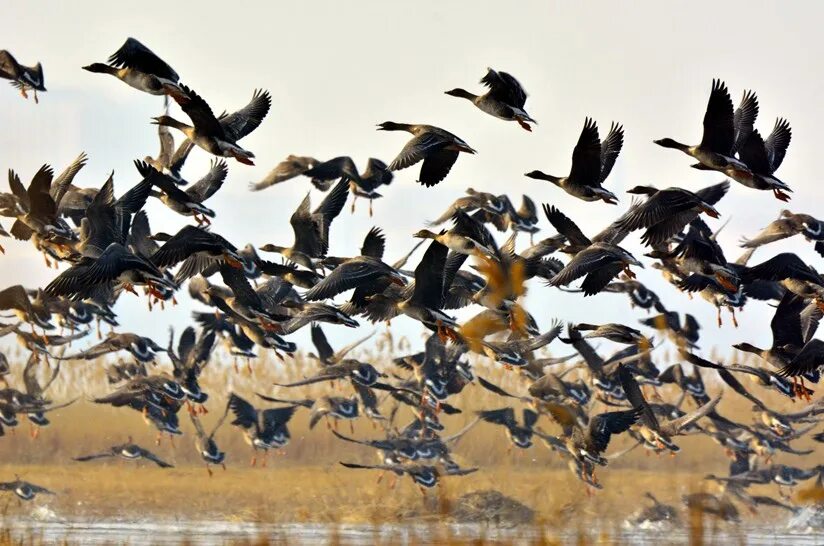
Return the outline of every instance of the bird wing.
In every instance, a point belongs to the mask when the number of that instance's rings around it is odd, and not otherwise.
[[[635,409],[640,411],[640,416],[645,425],[653,430],[660,430],[660,426],[654,412],[647,402],[635,378],[629,368],[623,365],[618,365],[618,372],[619,380],[627,398]]]
[[[581,288],[585,296],[594,295],[604,289],[615,277],[619,275],[624,268],[623,264],[619,262],[601,267],[589,273],[581,284]]]
[[[479,81],[489,88],[488,96],[507,105],[513,106],[520,109],[524,107],[527,95],[520,83],[511,75],[505,72],[499,72],[489,68],[486,75]]]
[[[622,149],[624,136],[623,126],[614,122],[611,125],[609,133],[602,143],[600,153],[600,168],[599,185],[603,183],[609,175]]]
[[[569,180],[577,184],[588,186],[599,186],[601,177],[601,143],[596,122],[590,118],[586,118],[584,126],[572,154],[572,163]]]
[[[447,176],[459,155],[459,151],[444,148],[440,150],[435,149],[426,155],[421,168],[418,181],[426,187],[430,187],[439,183]]]
[[[175,82],[179,81],[179,76],[170,66],[147,47],[137,40],[130,37],[125,42],[116,52],[109,57],[108,62],[115,67],[126,67],[134,69],[144,73],[151,74]]]
[[[557,274],[550,280],[550,284],[554,286],[563,286],[568,284],[581,277],[599,269],[609,266],[615,263],[615,257],[599,248],[595,247],[590,247],[576,254],[571,261]]]
[[[29,297],[25,289],[22,285],[14,285],[0,291],[0,309],[5,310],[13,309],[20,310],[29,315],[33,315],[33,311]]]
[[[764,141],[758,130],[753,129],[739,151],[739,157],[753,173],[759,173],[770,174],[772,169],[766,146]]]
[[[185,191],[192,201],[199,203],[203,203],[221,188],[228,174],[228,167],[226,162],[221,159],[213,159],[210,164],[210,171]]]
[[[28,193],[19,176],[16,172],[9,168],[8,175],[8,180],[10,189],[15,198],[17,199],[18,203],[23,210],[27,212],[30,210],[30,202]]]
[[[577,224],[564,214],[557,208],[553,205],[544,204],[543,209],[547,218],[554,228],[569,241],[572,245],[585,247],[590,245],[591,241],[586,237]]]
[[[641,408],[634,408],[629,410],[607,412],[596,415],[590,420],[588,427],[587,442],[589,447],[599,454],[605,451],[613,434],[620,434],[626,431],[637,422],[642,410]]]
[[[373,227],[367,234],[363,242],[361,249],[361,255],[372,257],[381,260],[385,251],[386,239],[385,235],[381,229],[377,227]]]
[[[313,287],[303,295],[309,301],[326,299],[374,280],[375,276],[382,272],[375,265],[368,262],[358,260],[345,262],[337,267]]]
[[[172,267],[178,263],[200,252],[207,251],[211,254],[220,255],[225,246],[221,240],[212,233],[196,226],[186,225],[166,242],[149,259],[158,267],[163,268]]]
[[[733,147],[730,152],[731,156],[740,149],[742,145],[746,142],[750,134],[753,130],[754,124],[759,112],[759,105],[757,97],[752,90],[745,91],[741,101],[736,109],[734,113],[733,122],[735,137]]]
[[[150,451],[145,449],[141,449],[143,458],[153,462],[158,466],[162,468],[170,468],[174,466],[166,462],[161,459],[156,455]]]
[[[423,160],[437,150],[444,148],[447,143],[443,137],[433,132],[425,132],[415,136],[409,140],[389,166],[390,171],[400,170],[411,166]]]
[[[274,167],[260,182],[250,185],[251,191],[259,191],[273,185],[284,182],[304,173],[319,162],[315,159],[310,157],[289,155],[286,159]]]
[[[329,231],[332,221],[339,215],[345,204],[348,196],[348,180],[340,180],[326,196],[314,212],[313,216],[321,216],[320,229],[320,255],[325,256],[328,250]]]
[[[792,136],[791,128],[788,121],[782,118],[777,119],[773,130],[767,139],[765,144],[771,167],[771,173],[779,168],[784,158]]]
[[[51,195],[56,205],[59,206],[63,197],[68,190],[78,172],[87,164],[88,156],[83,151],[69,166],[54,179],[51,185]]]
[[[222,125],[215,116],[209,104],[199,95],[193,90],[184,85],[179,85],[183,96],[173,95],[176,101],[184,112],[189,116],[198,132],[207,135],[222,139],[227,139]]]
[[[804,299],[788,291],[781,300],[770,323],[773,336],[773,347],[782,347],[789,344],[797,350],[804,345],[802,333],[800,313],[804,310],[805,306]]]
[[[733,104],[725,83],[720,80],[714,80],[703,122],[704,127],[701,147],[723,155],[729,155],[733,147],[735,136]]]
[[[225,134],[231,141],[236,142],[249,134],[257,128],[268,113],[271,106],[271,96],[269,92],[265,90],[256,89],[253,94],[252,98],[248,104],[239,110],[231,114],[221,116],[219,122],[222,127]]]
[[[719,368],[717,371],[722,380],[735,391],[745,398],[750,401],[764,411],[769,411],[762,401],[751,394],[734,376],[729,370]]]
[[[678,435],[684,429],[697,421],[712,412],[720,401],[722,396],[719,394],[718,396],[695,410],[678,418],[665,423],[661,430],[665,434],[669,436]]]
[[[779,374],[785,377],[791,376],[795,376],[815,371],[824,364],[824,341],[817,339],[813,339],[804,345],[800,352],[785,366],[780,370]]]
[[[506,426],[511,426],[515,424],[515,414],[512,407],[506,407],[504,408],[479,411],[477,414],[481,420],[491,423]]]
[[[30,205],[30,214],[48,219],[56,217],[57,209],[55,202],[52,198],[50,192],[53,175],[53,171],[50,166],[44,164],[37,172],[32,180],[27,191]]]
[[[721,182],[698,190],[694,194],[704,202],[710,205],[714,205],[720,201],[727,193],[730,187],[730,183],[727,179]]]
[[[440,309],[443,297],[443,277],[448,248],[434,239],[430,244],[415,271],[415,283],[414,290],[411,300],[429,309]]]
[[[231,410],[236,419],[230,424],[239,426],[246,429],[256,426],[258,418],[258,411],[247,401],[234,393],[231,393],[226,407]]]
[[[115,456],[112,451],[104,452],[86,455],[71,458],[72,460],[80,462],[84,462],[92,460],[100,459],[105,458],[110,458]]]

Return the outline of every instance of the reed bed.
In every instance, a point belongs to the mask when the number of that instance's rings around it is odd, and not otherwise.
[[[308,410],[300,409],[291,422],[292,442],[279,454],[270,454],[266,468],[250,468],[251,448],[244,442],[241,432],[225,423],[215,438],[227,455],[227,470],[216,469],[210,479],[195,449],[193,430],[184,408],[180,415],[183,435],[154,446],[156,432],[133,410],[95,404],[89,400],[115,388],[106,382],[104,361],[63,363],[60,375],[48,394],[56,402],[78,398],[76,403],[50,414],[51,424],[32,440],[24,423],[0,440],[0,481],[17,475],[58,492],[56,496],[36,499],[61,517],[98,518],[165,518],[206,519],[268,523],[303,522],[334,524],[447,520],[454,500],[471,491],[494,490],[533,509],[536,525],[554,529],[610,529],[642,505],[642,493],[652,490],[661,501],[680,506],[681,494],[713,489],[700,480],[707,472],[726,473],[728,462],[719,446],[704,436],[678,438],[683,451],[676,457],[649,455],[641,448],[613,461],[597,475],[605,488],[590,497],[558,457],[539,443],[528,450],[511,449],[501,428],[479,423],[457,442],[454,458],[463,465],[481,467],[477,473],[467,477],[444,478],[442,486],[424,496],[409,480],[402,479],[392,489],[388,476],[377,484],[378,472],[344,469],[337,462],[377,462],[374,450],[337,440],[323,424],[308,430]],[[268,355],[249,362],[235,362],[217,352],[200,381],[210,397],[203,420],[207,430],[222,416],[227,392],[235,392],[260,406],[270,405],[255,396],[255,391],[285,398],[311,398],[330,391],[329,384],[290,389],[271,385],[312,374],[319,364],[302,353],[283,361]],[[176,467],[163,470],[150,464],[110,461],[75,463],[70,458],[124,442],[130,437]],[[473,384],[449,401],[464,413],[443,417],[448,433],[459,430],[473,420],[476,409],[504,406],[511,403]],[[383,334],[367,349],[356,352],[359,359],[370,361],[386,373],[404,373],[391,365],[391,357],[408,349],[409,341]],[[524,393],[527,379],[479,358],[473,369],[512,392]],[[718,410],[732,419],[750,423],[750,403],[731,392],[726,394]],[[381,426],[361,417],[350,434],[358,438],[378,438],[384,433]],[[801,459],[784,457],[783,462],[805,466],[822,457],[816,443],[804,439],[795,443],[797,448],[817,448],[816,454]],[[0,502],[6,516],[27,515],[31,506],[19,505],[8,496]],[[777,410],[792,410],[790,401],[760,390],[756,393]],[[17,385],[25,356],[9,353],[13,371],[10,383]],[[547,432],[558,433],[556,426],[544,417],[538,425]],[[629,446],[625,436],[610,445],[610,452]],[[402,409],[398,422],[403,425],[412,415],[409,409]],[[704,375],[711,392],[719,389],[709,372]],[[676,398],[670,387],[659,389],[665,400]],[[331,387],[343,394],[352,392],[344,383]],[[0,546],[14,543],[9,536],[0,534]],[[780,514],[763,511],[760,521]],[[339,424],[340,431],[350,435],[349,424]],[[169,370],[161,360],[156,370]],[[390,402],[380,407],[388,415]]]

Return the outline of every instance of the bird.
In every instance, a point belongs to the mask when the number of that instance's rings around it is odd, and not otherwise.
[[[213,155],[220,157],[232,157],[243,164],[254,165],[254,154],[238,145],[238,141],[256,129],[267,115],[271,105],[271,95],[266,90],[256,90],[253,94],[251,101],[243,108],[231,114],[216,117],[208,103],[199,95],[182,83],[178,89],[174,89],[172,96],[190,118],[194,125],[187,125],[167,115],[163,115],[153,118],[154,124],[172,127],[179,130],[196,145]]]
[[[601,186],[612,170],[623,145],[623,127],[619,124],[613,123],[605,140],[601,142],[596,122],[590,118],[587,118],[572,155],[572,166],[568,177],[558,177],[536,170],[526,173],[526,177],[534,179],[548,181],[564,190],[568,194],[585,201],[603,201],[609,204],[616,204],[618,200],[617,196]]]
[[[460,153],[477,154],[464,140],[441,128],[429,125],[399,123],[388,121],[378,125],[378,130],[389,131],[406,131],[413,135],[398,155],[389,165],[389,171],[402,170],[423,161],[417,182],[427,187],[432,187],[444,180],[457,160]]]
[[[749,170],[744,162],[734,157],[735,148],[737,140],[736,119],[732,101],[726,84],[721,79],[715,79],[712,84],[712,88],[703,122],[703,134],[701,143],[693,146],[686,145],[669,138],[658,139],[653,142],[662,147],[679,150],[697,160],[705,167],[729,174],[730,171],[739,172],[745,177]],[[749,110],[744,114],[739,114],[739,123],[743,123],[750,128],[758,112],[757,98],[753,95],[744,95],[741,111]]]
[[[45,88],[42,63],[38,63],[32,67],[21,65],[9,51],[5,50],[0,50],[0,78],[10,80],[11,85],[18,88],[22,96],[27,99],[29,89],[33,92],[35,103],[39,103],[37,92],[46,92]]]
[[[724,181],[694,192],[682,188],[672,187],[661,190],[648,186],[637,186],[629,190],[628,193],[648,195],[648,199],[636,207],[618,221],[618,228],[630,232],[640,229],[646,229],[641,239],[642,243],[651,246],[661,245],[683,230],[683,228],[702,213],[716,219],[720,214],[714,207],[729,190],[729,181]]]
[[[93,63],[82,68],[86,71],[111,75],[136,89],[152,95],[167,95],[173,92],[177,92],[180,78],[176,71],[168,64],[138,40],[130,36],[118,50],[109,57],[107,63]]]
[[[527,95],[520,83],[509,73],[488,68],[487,73],[479,82],[489,89],[484,95],[475,95],[461,88],[457,88],[444,92],[448,95],[470,100],[474,105],[482,111],[497,118],[509,121],[516,121],[524,130],[532,132],[531,124],[538,124],[524,109]]]
[[[252,446],[254,454],[252,458],[250,464],[255,467],[257,460],[256,454],[258,450],[264,450],[264,457],[262,465],[266,466],[266,451],[273,448],[282,448],[288,443],[291,437],[287,425],[298,406],[294,405],[258,410],[247,401],[234,393],[230,393],[227,407],[235,418],[230,424],[243,429],[245,441]]]
[[[633,265],[643,267],[643,265],[626,250],[614,244],[598,242],[591,245],[574,256],[568,264],[548,282],[553,286],[564,286],[581,277],[586,276],[582,284],[582,288],[585,296],[593,295],[604,289],[610,281],[623,271],[632,278],[636,276],[628,267]]]
[[[194,412],[189,415],[195,429],[196,439],[195,446],[201,459],[205,462],[208,475],[212,476],[210,465],[221,465],[224,470],[226,469],[225,465],[226,453],[218,448],[216,441],[214,439],[215,434],[222,425],[228,413],[229,406],[227,406],[227,410],[214,426],[209,434],[207,434],[198,416]]]
[[[129,461],[147,460],[162,468],[173,468],[173,465],[166,462],[150,451],[143,448],[133,443],[130,438],[127,443],[113,446],[105,451],[74,457],[73,460],[80,462],[84,462],[106,458],[110,458],[114,457]]]
[[[643,423],[640,433],[644,440],[646,446],[652,449],[666,449],[676,454],[681,449],[673,442],[672,437],[682,433],[685,428],[707,415],[717,406],[721,399],[720,395],[697,409],[678,418],[670,420],[664,423],[660,423],[644,397],[637,382],[632,373],[627,367],[620,365],[618,369],[619,380],[627,398],[635,409],[640,413],[640,417]]]
[[[290,154],[287,158],[279,163],[259,182],[249,184],[250,191],[260,191],[277,184],[285,182],[305,173],[320,163],[317,159],[309,156],[301,156]],[[321,191],[326,191],[331,187],[331,183],[321,182],[316,183],[314,178],[312,181],[314,186]]]
[[[0,491],[5,491],[10,492],[17,496],[19,500],[28,501],[32,500],[38,495],[55,495],[55,493],[46,488],[37,485],[27,481],[22,480],[17,475],[14,481],[6,482],[0,482]]]
[[[310,213],[310,194],[307,195],[289,219],[295,236],[295,243],[290,247],[285,247],[269,244],[261,246],[260,250],[268,252],[277,252],[301,266],[314,270],[316,269],[314,259],[325,257],[329,246],[329,233],[332,222],[340,213],[347,199],[348,183],[343,179],[331,190],[318,207]]]

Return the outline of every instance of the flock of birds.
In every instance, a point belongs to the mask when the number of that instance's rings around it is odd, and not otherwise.
[[[287,446],[290,418],[304,407],[311,412],[309,426],[364,417],[384,425],[385,437],[363,440],[332,432],[343,441],[367,445],[379,452],[379,464],[340,463],[351,469],[374,469],[411,477],[422,489],[436,485],[442,477],[474,473],[453,460],[453,445],[469,427],[446,438],[440,416],[462,412],[449,399],[474,382],[505,400],[503,407],[479,410],[475,421],[499,426],[516,448],[526,449],[539,439],[564,460],[589,491],[601,487],[594,470],[627,451],[605,455],[612,437],[623,434],[653,453],[678,453],[678,436],[702,434],[714,439],[733,461],[727,476],[707,476],[723,485],[723,494],[696,493],[685,500],[720,514],[734,500],[752,509],[765,505],[795,509],[787,502],[747,492],[752,484],[792,485],[815,476],[821,485],[824,468],[772,463],[774,455],[802,457],[813,452],[790,445],[813,430],[824,408],[805,382],[817,383],[824,360],[824,343],[813,337],[824,310],[824,278],[794,253],[781,253],[756,265],[749,264],[754,249],[800,234],[824,256],[824,224],[811,216],[784,211],[759,234],[743,242],[744,255],[730,262],[702,215],[719,218],[718,205],[731,188],[729,180],[698,190],[638,186],[627,191],[640,197],[601,232],[589,237],[556,206],[544,205],[542,211],[557,233],[516,252],[517,234],[538,232],[539,210],[527,195],[517,210],[508,197],[470,189],[415,238],[428,245],[414,272],[405,268],[412,252],[393,264],[384,261],[385,239],[379,227],[367,232],[359,256],[330,256],[331,227],[350,194],[373,201],[397,172],[421,163],[417,181],[426,187],[442,182],[460,155],[476,151],[455,134],[431,125],[384,122],[377,129],[413,135],[390,164],[372,158],[362,173],[349,156],[323,161],[291,155],[251,188],[254,192],[303,175],[326,196],[313,210],[308,194],[289,219],[295,234],[292,245],[236,246],[208,226],[216,213],[206,205],[229,174],[226,158],[253,165],[255,155],[239,143],[263,122],[272,104],[269,93],[258,89],[244,108],[217,116],[203,97],[182,83],[175,69],[131,37],[106,62],[83,67],[89,72],[111,75],[139,91],[164,97],[166,112],[157,118],[161,154],[135,161],[139,182],[116,197],[112,177],[100,188],[78,188],[72,182],[87,160],[84,153],[58,176],[45,164],[25,187],[16,171],[9,170],[10,193],[0,193],[0,214],[14,222],[2,235],[32,241],[48,265],[68,264],[43,290],[14,285],[0,292],[0,308],[20,320],[2,327],[1,335],[14,334],[31,355],[22,372],[23,390],[8,386],[0,391],[0,431],[17,426],[23,414],[36,428],[49,424],[48,413],[61,407],[45,395],[63,362],[125,352],[135,359],[106,369],[114,390],[93,402],[137,410],[159,434],[180,435],[178,412],[185,406],[196,431],[196,447],[207,467],[225,464],[215,436],[226,418],[243,433],[255,455]],[[791,188],[775,176],[792,138],[789,122],[779,118],[766,140],[755,126],[760,104],[749,90],[735,109],[726,85],[718,79],[712,85],[700,144],[689,146],[665,137],[655,143],[690,155],[696,169],[716,171],[750,189],[769,191],[779,200],[788,201]],[[326,395],[313,399],[287,399],[260,393],[256,404],[231,392],[221,419],[208,431],[200,421],[209,397],[197,381],[219,342],[234,356],[248,357],[267,350],[281,358],[298,350],[287,335],[309,326],[319,372],[284,388],[331,381],[351,385],[353,396]],[[712,304],[733,314],[749,299],[775,303],[771,345],[765,349],[743,342],[734,348],[757,355],[759,366],[719,364],[697,354],[700,327],[694,317],[671,310],[631,270],[643,263],[619,244],[637,230],[649,252],[645,255],[671,284]],[[546,331],[524,307],[525,283],[532,278],[569,292],[626,294],[631,305],[657,314],[641,322],[645,331],[623,324],[551,324]],[[561,177],[534,170],[526,177],[547,181],[580,200],[617,204],[619,198],[604,186],[623,146],[624,128],[614,122],[603,141],[596,122],[587,118],[573,152],[569,175]],[[336,351],[326,339],[321,324],[357,327],[356,317],[387,323],[402,314],[431,330],[424,351],[396,358],[392,363],[367,363],[349,356],[365,338]],[[150,307],[172,301],[183,285],[210,310],[193,313],[193,323],[165,347],[136,333],[117,333],[113,306],[123,291],[146,295]],[[454,88],[446,94],[469,100],[481,111],[531,131],[536,122],[525,110],[526,94],[514,76],[490,69],[483,78],[484,95]],[[722,416],[703,381],[706,373],[717,374],[723,384],[753,405],[751,423]],[[0,73],[23,93],[45,91],[42,66],[26,67],[2,50]],[[525,379],[523,393],[509,392],[472,369],[471,353],[488,358]],[[151,197],[193,221],[174,234],[152,233],[144,206]],[[114,457],[172,466],[132,441],[77,458],[78,462]],[[757,387],[810,403],[795,413],[776,412],[739,381],[749,376]],[[209,171],[191,185],[180,173],[194,145],[216,157]],[[656,343],[651,333],[676,344],[680,362],[662,371],[652,362]],[[93,323],[111,325],[113,332],[89,349],[71,353],[67,345],[88,336]],[[27,500],[48,490],[18,479],[0,486]],[[555,341],[572,346],[576,354],[560,358],[539,357],[535,352]],[[480,311],[461,325],[447,312],[472,305]],[[668,383],[677,387],[678,400],[664,401],[655,388]],[[167,115],[171,98],[190,119],[189,125]],[[605,357],[591,343],[599,338],[621,347]],[[149,366],[163,352],[172,364],[171,374]],[[394,425],[403,405],[415,416],[405,428]],[[542,418],[561,426],[555,436],[538,427]],[[0,375],[9,375],[16,367],[1,359]],[[499,246],[492,230],[512,234]],[[259,252],[281,254],[279,262],[262,259]],[[170,127],[186,137],[177,148]],[[391,414],[382,415],[382,402],[392,401]],[[55,335],[56,324],[72,333]],[[580,288],[567,287],[582,278]]]

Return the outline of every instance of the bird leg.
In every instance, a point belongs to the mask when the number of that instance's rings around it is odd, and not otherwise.
[[[37,90],[35,89],[33,90],[34,100],[36,104],[39,104],[39,100],[37,94]]]
[[[354,195],[353,193],[353,198],[351,206],[351,214],[354,214],[356,207],[357,195]]]
[[[636,278],[636,274],[630,269],[629,265],[625,265],[623,271],[630,279],[634,279]]]
[[[263,459],[263,461],[261,467],[263,468],[267,467],[268,451],[269,450],[264,450]]]
[[[369,213],[370,219],[373,215],[373,200],[371,199],[369,199]]]
[[[733,324],[735,328],[738,328],[739,326],[735,313],[735,309],[732,307],[728,307],[732,317]]]
[[[133,294],[137,296],[139,296],[139,295],[134,288],[134,286],[130,283],[124,283],[123,286],[123,290],[124,290]]]
[[[350,429],[350,433],[353,434],[354,434],[354,425],[352,420],[349,420]]]
[[[197,407],[202,415],[209,413],[207,408],[206,408],[204,404],[199,404]]]
[[[719,306],[717,309],[717,324],[719,328],[722,327],[723,324],[721,314],[721,309]]]
[[[209,478],[211,478],[213,474],[213,473],[211,469],[209,464],[207,462],[206,467],[206,468]]]
[[[243,264],[238,260],[231,256],[227,254],[224,254],[224,261],[231,267],[235,269],[241,269],[243,268]]]
[[[28,95],[26,91],[25,86],[21,86],[20,90],[21,92],[21,94],[24,99],[28,99]]]
[[[242,154],[238,152],[232,152],[232,156],[238,161],[242,163],[247,165],[254,166],[254,162],[249,158]]]
[[[783,192],[779,189],[777,188],[773,188],[774,195],[776,199],[786,202],[790,200],[790,196]]]
[[[384,471],[381,471],[378,476],[377,481],[376,479],[376,484],[380,484],[384,475]]]
[[[440,338],[441,343],[446,343],[447,339],[447,335],[443,324],[441,320],[437,320],[436,322],[437,328],[437,333],[439,340]]]
[[[155,440],[155,444],[156,446],[160,446],[161,444],[162,435],[159,431],[158,433]]]
[[[256,455],[253,455],[250,461],[250,466],[255,467],[257,462],[257,458]]]

